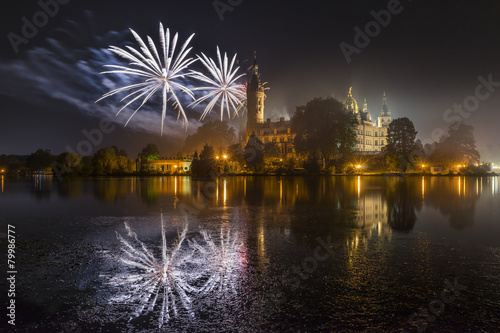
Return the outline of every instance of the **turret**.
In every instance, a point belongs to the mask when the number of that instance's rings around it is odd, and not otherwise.
[[[260,81],[260,78],[258,70],[258,65],[256,55],[254,57],[253,74],[247,89],[247,138],[254,133],[258,136],[258,124],[264,123],[264,100],[265,96],[264,92],[264,88]]]

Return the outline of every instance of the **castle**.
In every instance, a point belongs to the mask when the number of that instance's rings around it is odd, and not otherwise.
[[[260,80],[259,69],[256,59],[254,59],[253,74],[251,79],[247,87],[247,105],[246,122],[243,116],[240,125],[240,141],[243,147],[248,142],[248,138],[253,134],[261,141],[265,144],[271,142],[276,143],[284,156],[295,154],[295,150],[293,145],[295,134],[291,131],[290,122],[282,117],[277,121],[273,121],[269,117],[264,122],[264,111],[265,89]],[[350,88],[346,99],[344,103],[347,111],[355,114],[358,120],[358,126],[356,131],[358,139],[356,152],[360,154],[378,154],[387,143],[387,129],[392,119],[391,112],[388,107],[385,92],[384,92],[381,111],[376,123],[372,119],[367,107],[366,98],[364,101],[363,109],[359,108],[356,100],[352,95],[352,88]]]
[[[365,98],[363,108],[358,108],[357,102],[352,95],[352,88],[350,88],[346,99],[344,103],[348,112],[353,112],[356,116],[358,120],[357,134],[358,140],[356,151],[359,153],[371,154],[380,152],[387,142],[387,129],[392,119],[391,116],[391,112],[388,107],[385,91],[383,97],[383,102],[380,115],[378,118],[376,124],[372,119],[370,114],[368,111],[366,99]]]

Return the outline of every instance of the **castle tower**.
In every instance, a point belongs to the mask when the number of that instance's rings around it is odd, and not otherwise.
[[[352,93],[352,87],[350,87],[349,90],[348,95],[344,103],[346,107],[347,111],[352,111],[350,112],[359,113],[357,101],[353,98]]]
[[[248,85],[247,90],[247,117],[246,136],[247,138],[254,133],[258,136],[259,124],[264,123],[264,100],[265,96],[264,92],[264,88],[260,81],[258,70],[258,64],[255,56],[254,58],[253,73],[252,77]]]
[[[383,103],[380,116],[378,118],[378,126],[381,127],[388,126],[392,120],[391,113],[390,109],[388,107],[386,94],[384,91],[383,98]]]
[[[371,122],[372,121],[371,119],[371,115],[368,111],[366,97],[364,100],[363,113],[363,117],[365,117],[364,119]]]

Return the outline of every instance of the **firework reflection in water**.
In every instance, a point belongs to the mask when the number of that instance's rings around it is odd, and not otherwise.
[[[158,324],[160,328],[179,312],[179,305],[188,313],[190,318],[194,318],[194,312],[192,306],[193,298],[207,294],[216,297],[227,292],[236,292],[235,284],[240,263],[240,253],[241,243],[229,230],[224,234],[221,228],[220,242],[218,245],[204,229],[200,231],[204,242],[193,240],[185,241],[188,230],[187,222],[171,247],[167,243],[164,219],[161,215],[161,232],[162,236],[161,253],[161,259],[157,259],[154,254],[139,238],[126,222],[127,238],[122,237],[117,231],[117,238],[120,242],[122,254],[117,259],[125,266],[121,273],[113,276],[109,280],[109,285],[120,291],[111,298],[112,303],[135,307],[129,319],[130,320],[148,313],[159,312]]]

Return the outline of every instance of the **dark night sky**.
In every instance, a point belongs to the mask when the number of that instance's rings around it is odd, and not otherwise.
[[[30,21],[41,8],[35,1],[3,1],[0,17],[0,154],[29,154],[38,148],[51,149],[54,154],[63,152],[66,146],[75,147],[84,137],[81,130],[97,129],[103,116],[115,121],[116,130],[105,136],[98,148],[115,144],[125,149],[132,158],[149,142],[157,143],[163,155],[175,153],[186,135],[181,122],[175,122],[176,112],[171,111],[164,137],[159,136],[159,103],[153,101],[124,128],[125,118],[113,116],[118,104],[111,99],[93,103],[109,89],[104,84],[114,76],[99,75],[106,63],[118,63],[118,59],[105,51],[107,46],[135,45],[132,35],[127,30],[130,26],[142,36],[149,35],[157,42],[159,21],[179,34],[181,42],[194,32],[192,56],[201,52],[214,57],[216,46],[232,54],[237,53],[243,71],[250,67],[253,51],[257,51],[261,75],[270,88],[266,102],[266,118],[274,108],[276,115],[292,115],[296,107],[315,97],[325,97],[333,94],[343,101],[350,85],[359,103],[366,97],[372,118],[380,113],[382,93],[386,91],[393,117],[409,117],[414,123],[423,142],[432,140],[432,131],[439,128],[446,129],[449,124],[443,117],[448,109],[474,95],[481,76],[500,82],[500,6],[498,1],[425,0],[401,1],[401,13],[392,15],[391,20],[348,64],[339,46],[343,42],[353,45],[356,26],[364,30],[366,24],[374,19],[370,13],[388,8],[388,1],[257,1],[243,0],[231,11],[224,12],[222,22],[211,1],[125,1],[115,2],[71,0],[60,9],[16,54],[7,36],[9,32],[21,34],[23,16]],[[498,163],[500,155],[489,156],[488,144],[498,149],[500,142],[500,83],[474,112],[448,114],[474,125],[477,145],[485,160],[493,157]],[[190,133],[198,126],[199,111],[190,113]]]

